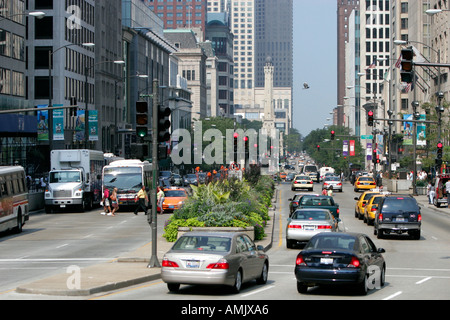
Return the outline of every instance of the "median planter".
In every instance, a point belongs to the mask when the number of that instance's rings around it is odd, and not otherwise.
[[[254,227],[252,226],[250,227],[245,227],[247,228],[239,227],[180,227],[178,228],[178,232],[177,239],[181,237],[184,233],[189,232],[196,232],[194,231],[201,232],[242,232],[246,233],[253,241],[255,238],[255,234]]]

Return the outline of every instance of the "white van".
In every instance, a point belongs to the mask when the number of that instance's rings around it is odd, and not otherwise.
[[[320,176],[320,180],[322,181],[326,173],[333,173],[333,174],[335,173],[335,169],[331,167],[321,167],[319,171]]]

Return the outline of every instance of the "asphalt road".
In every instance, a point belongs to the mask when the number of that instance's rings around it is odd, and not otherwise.
[[[142,300],[171,301],[178,300],[182,303],[209,300],[257,301],[276,300],[416,300],[448,300],[450,296],[448,288],[450,284],[450,214],[441,213],[429,208],[422,208],[422,235],[420,240],[412,240],[406,237],[395,237],[379,240],[373,235],[373,229],[354,217],[355,194],[350,184],[345,184],[343,193],[335,193],[334,197],[340,205],[342,222],[340,226],[344,231],[361,232],[368,234],[377,246],[386,249],[384,256],[387,264],[385,287],[371,290],[367,296],[357,296],[351,289],[337,288],[311,288],[307,294],[299,294],[296,289],[294,271],[295,257],[301,248],[286,249],[284,230],[288,213],[288,200],[293,194],[289,184],[281,183],[279,187],[280,191],[276,211],[274,240],[272,248],[268,252],[270,259],[269,279],[266,285],[258,285],[254,282],[244,285],[240,294],[231,294],[219,287],[182,286],[178,293],[170,293],[163,281],[155,281],[122,290],[85,297],[75,298],[61,297],[61,299],[124,300]],[[108,217],[100,215],[100,209],[85,213],[59,214],[46,215],[42,214],[32,216],[23,233],[18,235],[4,234],[0,236],[0,299],[26,299],[45,298],[18,294],[11,291],[22,283],[45,277],[74,265],[81,267],[113,259],[148,243],[151,239],[150,229],[144,215],[135,216],[131,213],[121,213],[116,217]],[[158,226],[158,233],[162,232],[163,220]],[[315,192],[319,192],[320,185],[315,184]],[[164,215],[164,220],[170,215]]]

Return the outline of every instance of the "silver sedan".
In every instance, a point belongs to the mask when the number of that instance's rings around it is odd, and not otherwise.
[[[310,209],[306,208],[304,209],[297,209],[288,220],[286,228],[286,242],[287,248],[292,248],[297,242],[307,242],[315,235],[322,232],[336,232],[338,227],[338,223],[341,219],[335,219],[332,213],[327,209],[316,209],[314,208]]]
[[[326,176],[323,181],[322,188],[323,189],[331,189],[331,188],[335,191],[343,192],[342,186],[342,182],[341,179],[337,176]]]
[[[189,232],[180,237],[170,250],[163,257],[161,272],[162,280],[166,282],[170,291],[177,291],[182,284],[226,285],[231,287],[235,293],[239,292],[243,283],[256,279],[257,283],[263,284],[267,282],[269,263],[268,257],[264,252],[262,246],[256,246],[247,234],[239,232]]]

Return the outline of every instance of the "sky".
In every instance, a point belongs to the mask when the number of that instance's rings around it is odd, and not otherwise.
[[[332,124],[332,117],[330,113],[337,105],[337,6],[336,0],[293,0],[294,8],[294,80],[293,125],[303,136],[307,136],[313,130],[324,127],[324,124]],[[303,89],[303,83],[309,83],[309,89]],[[327,118],[331,118],[328,122]]]

